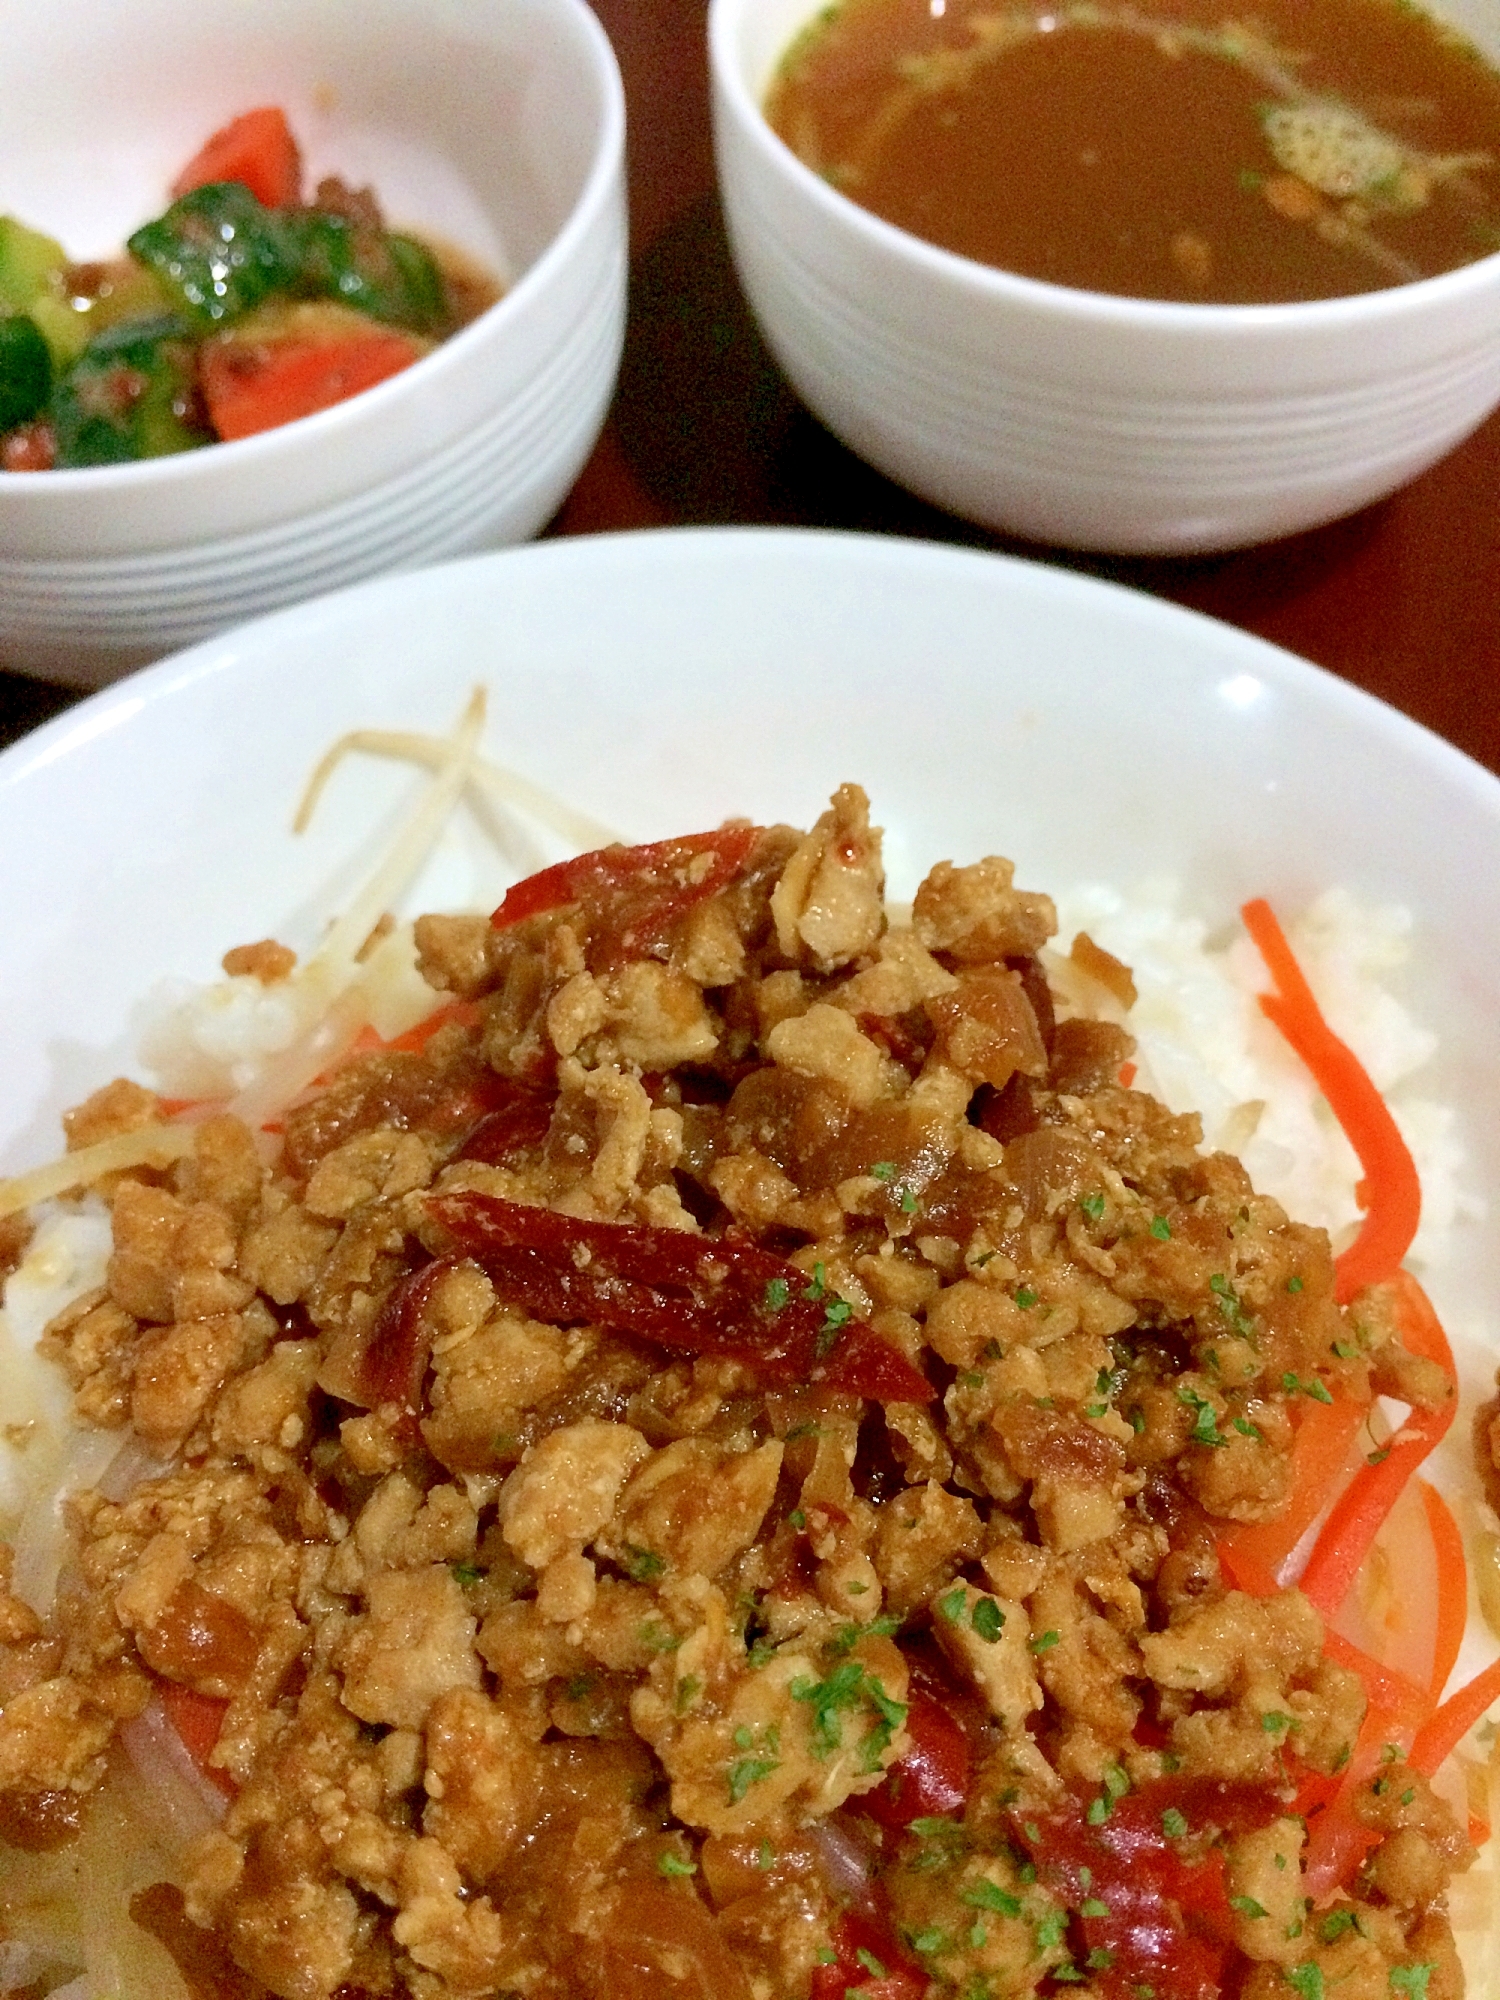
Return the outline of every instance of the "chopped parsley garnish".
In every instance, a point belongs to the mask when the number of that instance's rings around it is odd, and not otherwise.
[[[999,1640],[1005,1621],[1005,1615],[993,1598],[981,1596],[975,1603],[971,1616],[971,1623],[976,1633],[987,1642],[994,1643]]]
[[[1248,1339],[1253,1339],[1254,1333],[1253,1317],[1247,1313],[1237,1292],[1227,1277],[1222,1273],[1215,1273],[1209,1277],[1209,1288],[1214,1295],[1224,1318],[1237,1333]]]
[[[824,1298],[827,1290],[826,1281],[826,1265],[820,1261],[815,1264],[811,1280],[801,1294],[804,1299],[815,1302]]]
[[[1342,1935],[1354,1928],[1355,1920],[1353,1913],[1345,1909],[1328,1913],[1319,1923],[1318,1934],[1321,1941],[1330,1944],[1334,1942]]]
[[[1019,1917],[1022,1913],[1021,1901],[987,1878],[980,1878],[962,1892],[961,1900],[968,1905],[1011,1917]]]
[[[832,1299],[826,1304],[824,1322],[817,1335],[816,1350],[820,1357],[826,1354],[834,1343],[840,1331],[853,1318],[853,1308],[846,1300]]]
[[[752,1786],[762,1781],[780,1767],[778,1759],[746,1757],[735,1762],[728,1769],[728,1786],[731,1803],[737,1804],[742,1801]]]
[[[948,1622],[958,1624],[963,1622],[967,1605],[967,1590],[963,1584],[958,1584],[937,1600],[937,1609]]]
[[[1165,1216],[1158,1214],[1153,1217],[1150,1227],[1150,1235],[1161,1242],[1171,1240],[1172,1232],[1169,1222]]]
[[[1102,1899],[1095,1897],[1087,1897],[1080,1906],[1080,1914],[1086,1918],[1101,1918],[1109,1915],[1109,1906]]]
[[[1268,1912],[1258,1900],[1247,1895],[1238,1895],[1229,1897],[1230,1907],[1239,1913],[1253,1919],[1262,1919],[1268,1916]]]
[[[1296,1730],[1300,1726],[1295,1717],[1283,1712],[1271,1711],[1262,1714],[1260,1720],[1263,1731],[1274,1734],[1281,1734]]]
[[[878,1958],[866,1948],[858,1947],[855,1956],[858,1964],[875,1979],[883,1979],[887,1977],[887,1970]]]
[[[1390,1968],[1389,1984],[1392,1991],[1410,1996],[1410,2000],[1426,2000],[1429,1980],[1436,1967],[1432,1962]]]
[[[1091,1222],[1097,1223],[1103,1218],[1106,1206],[1105,1196],[1099,1192],[1093,1192],[1081,1198],[1078,1206]]]
[[[876,1770],[896,1730],[905,1721],[907,1706],[891,1699],[880,1682],[857,1660],[845,1659],[820,1683],[801,1675],[788,1685],[793,1699],[808,1704],[812,1712],[811,1747],[815,1755],[823,1760],[843,1745],[843,1716],[867,1704],[876,1716],[860,1745],[860,1768],[865,1772]]]
[[[1183,1813],[1175,1807],[1169,1807],[1164,1810],[1161,1816],[1163,1830],[1169,1838],[1178,1839],[1185,1837],[1189,1830],[1189,1824]]]
[[[890,1182],[895,1178],[898,1170],[895,1161],[882,1160],[873,1163],[869,1170],[871,1176],[882,1183]]]
[[[1301,1965],[1283,1968],[1283,1976],[1299,1995],[1301,2000],[1326,2000],[1326,1987],[1323,1972],[1315,1962],[1310,1961]]]
[[[800,1532],[806,1528],[807,1520],[804,1510],[798,1508],[791,1511],[786,1518],[792,1527]]]
[[[1029,1310],[1038,1303],[1038,1295],[1030,1286],[1021,1285],[1014,1294],[1014,1302],[1022,1310]]]
[[[660,1855],[658,1861],[658,1869],[661,1874],[668,1877],[689,1877],[697,1873],[697,1864],[684,1858],[669,1849]]]
[[[1030,1639],[1030,1650],[1039,1655],[1050,1650],[1061,1642],[1061,1633],[1054,1628]]]
[[[654,1581],[664,1575],[667,1567],[665,1559],[660,1555],[650,1550],[634,1546],[627,1546],[624,1551],[624,1566],[632,1579],[637,1582]]]
[[[462,1562],[452,1565],[452,1573],[456,1581],[467,1588],[481,1581],[487,1572],[483,1568],[471,1562]]]
[[[1198,1394],[1189,1385],[1180,1385],[1177,1392],[1179,1401],[1195,1411],[1195,1421],[1190,1434],[1191,1441],[1210,1447],[1223,1447],[1229,1441],[1219,1433],[1216,1413],[1212,1403]]]
[[[1293,1274],[1285,1282],[1285,1289],[1288,1294],[1295,1295],[1300,1294],[1304,1288],[1304,1281],[1300,1275]]]
[[[688,1709],[698,1694],[702,1691],[703,1681],[699,1676],[688,1675],[682,1677],[678,1682],[675,1695],[675,1710],[680,1715]]]
[[[1233,1429],[1241,1435],[1255,1439],[1260,1439],[1263,1435],[1258,1426],[1252,1421],[1241,1416],[1233,1418]]]
[[[914,1951],[921,1955],[931,1955],[941,1953],[950,1948],[946,1934],[939,1928],[929,1927],[909,1935],[908,1941]]]

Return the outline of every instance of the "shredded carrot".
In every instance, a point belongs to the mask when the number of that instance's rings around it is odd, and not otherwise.
[[[1368,1208],[1356,1239],[1336,1260],[1337,1297],[1345,1304],[1369,1284],[1390,1278],[1399,1269],[1414,1237],[1420,1216],[1421,1190],[1414,1161],[1381,1094],[1352,1050],[1329,1028],[1276,917],[1264,898],[1244,904],[1241,916],[1278,989],[1259,998],[1261,1008],[1306,1065],[1355,1150],[1365,1174],[1360,1187]]]
[[[1388,1445],[1359,1470],[1332,1507],[1299,1581],[1304,1592],[1327,1621],[1339,1611],[1382,1525],[1409,1480],[1450,1428],[1457,1410],[1456,1392],[1436,1411],[1414,1409]],[[1402,1339],[1409,1351],[1437,1362],[1452,1381],[1454,1373],[1453,1357],[1443,1329],[1422,1289],[1408,1272],[1399,1271],[1393,1276]]]
[[[1429,1482],[1418,1477],[1417,1484],[1433,1543],[1436,1561],[1437,1615],[1431,1683],[1433,1701],[1439,1703],[1462,1646],[1468,1608],[1468,1575],[1462,1533],[1449,1505]]]
[[[225,1700],[204,1695],[174,1682],[162,1681],[161,1698],[167,1718],[197,1768],[208,1781],[229,1796],[233,1796],[237,1788],[225,1772],[208,1761],[218,1742],[229,1703]]]
[[[436,1033],[445,1026],[456,1023],[466,1026],[475,1026],[481,1017],[481,1011],[476,1002],[453,1001],[443,1005],[408,1030],[389,1038],[383,1038],[370,1026],[363,1029],[350,1050],[352,1054],[368,1053],[376,1050],[421,1053]]]
[[[1430,1778],[1469,1732],[1500,1699],[1500,1658],[1462,1687],[1436,1710],[1419,1731],[1412,1745],[1409,1762]]]
[[[1295,1408],[1291,1466],[1291,1495],[1284,1513],[1274,1521],[1230,1526],[1221,1542],[1236,1553],[1260,1564],[1275,1577],[1327,1503],[1350,1457],[1355,1437],[1370,1408],[1367,1401],[1342,1393],[1326,1404],[1311,1398],[1300,1398]]]
[[[1340,1789],[1330,1805],[1310,1823],[1304,1858],[1304,1882],[1315,1904],[1324,1904],[1341,1888],[1348,1885],[1367,1854],[1383,1836],[1354,1816],[1353,1801],[1382,1759],[1386,1744],[1402,1745],[1407,1738],[1400,1721],[1373,1705],[1368,1709]]]
[[[1137,1073],[1137,1065],[1133,1062],[1127,1061],[1121,1065],[1118,1074],[1118,1082],[1122,1088],[1128,1089],[1132,1086]]]

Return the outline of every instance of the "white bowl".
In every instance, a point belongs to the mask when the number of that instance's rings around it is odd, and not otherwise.
[[[0,477],[0,665],[88,685],[254,615],[367,576],[534,536],[560,504],[601,431],[623,345],[626,251],[623,90],[609,41],[584,0],[362,0],[357,8],[307,0],[131,0],[61,0],[55,9],[9,7],[0,52],[0,208],[59,238],[76,258],[111,254],[140,222],[163,209],[171,177],[211,131],[252,104],[282,104],[303,146],[310,181],[328,172],[373,186],[390,221],[450,241],[494,271],[507,287],[499,302],[434,353],[366,394],[277,431],[179,456],[123,466]]]
[[[732,251],[743,287],[771,349],[799,394],[835,434],[888,476],[955,514],[1041,541],[1125,553],[1199,552],[1256,543],[1335,519],[1393,491],[1455,446],[1500,402],[1500,254],[1431,280],[1333,301],[1273,306],[1180,305],[1090,293],[1014,276],[936,248],[860,208],[807,168],[771,130],[760,107],[782,54],[826,0],[711,0],[709,22],[716,156]],[[1498,0],[1441,0],[1436,8],[1492,56],[1500,56]]]

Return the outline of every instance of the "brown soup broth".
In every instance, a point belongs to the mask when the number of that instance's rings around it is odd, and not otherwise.
[[[1436,275],[1500,249],[1500,76],[1468,42],[1402,0],[1255,0],[1239,14],[1221,0],[1015,6],[1004,0],[843,0],[807,29],[786,57],[766,102],[770,123],[808,165],[874,213],[943,247],[994,266],[1058,284],[1130,296],[1196,302],[1269,303],[1343,296]]]

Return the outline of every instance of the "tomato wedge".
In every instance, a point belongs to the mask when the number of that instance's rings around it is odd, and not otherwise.
[[[316,413],[377,385],[422,357],[424,346],[408,335],[372,324],[369,331],[323,341],[288,339],[259,341],[231,339],[205,344],[198,358],[198,381],[213,428],[223,441],[237,441]]]
[[[679,1353],[715,1354],[742,1361],[773,1382],[812,1382],[883,1402],[929,1402],[936,1392],[919,1371],[813,1277],[746,1241],[637,1224],[586,1221],[544,1208],[468,1191],[429,1197],[427,1211],[487,1271],[501,1293],[541,1318],[562,1322],[592,1321]]]
[[[250,109],[213,134],[173,182],[171,192],[176,199],[203,185],[232,181],[241,182],[268,209],[294,205],[300,197],[301,163],[299,151],[283,111],[279,107],[265,106]]]

